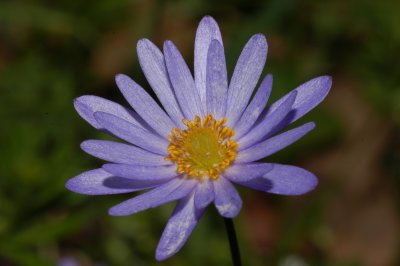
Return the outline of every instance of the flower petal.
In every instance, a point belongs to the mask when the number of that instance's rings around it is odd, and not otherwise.
[[[87,153],[93,156],[110,162],[119,163],[138,165],[154,166],[161,165],[171,165],[171,162],[165,160],[163,156],[155,154],[133,146],[117,142],[112,141],[100,140],[87,140],[81,143],[81,149]]]
[[[272,186],[267,192],[284,195],[299,195],[304,194],[314,189],[318,185],[318,180],[315,175],[308,171],[302,168],[294,166],[289,165],[277,164],[273,164],[273,169],[269,172],[264,175],[263,174],[263,178],[271,182]]]
[[[231,182],[227,180],[221,175],[218,179],[213,182],[214,187],[215,198],[214,203],[218,211],[223,217],[232,218],[236,216],[239,213],[242,206],[242,201],[237,191],[234,187]]]
[[[138,41],[137,47],[137,51],[140,65],[149,83],[152,88],[168,114],[172,119],[176,125],[180,126],[182,121],[183,115],[178,104],[168,76],[167,70],[165,64],[164,57],[161,51],[150,41],[146,39],[143,39]]]
[[[140,165],[118,164],[106,164],[102,166],[104,170],[116,176],[122,177],[135,180],[166,180],[175,177],[179,175],[176,171],[176,165],[164,166],[144,166]]]
[[[195,84],[200,96],[203,105],[203,109],[205,110],[206,104],[206,96],[207,86],[206,77],[208,61],[208,53],[210,44],[212,40],[217,40],[222,45],[223,43],[221,35],[218,24],[213,18],[209,16],[205,16],[201,21],[197,29],[195,41],[194,60],[194,70]]]
[[[245,150],[239,152],[235,160],[236,163],[245,163],[255,161],[261,159],[274,153],[288,146],[296,141],[312,130],[316,125],[312,122],[301,125],[298,127],[285,132],[276,136],[272,137],[249,148]]]
[[[96,112],[100,111],[112,114],[125,120],[139,127],[145,128],[143,126],[144,121],[139,117],[137,113],[116,103],[100,97],[96,96],[88,95],[87,95],[76,98],[74,101],[74,106],[80,116],[84,119],[91,125],[97,129],[103,129],[101,125],[97,122],[93,115]]]
[[[246,164],[235,164],[225,170],[224,175],[225,177],[234,182],[246,181],[263,175],[272,170],[273,166],[271,164],[265,163],[250,163]]]
[[[232,128],[236,123],[242,114],[248,102],[257,83],[263,69],[266,59],[268,47],[264,35],[260,34],[255,34],[248,42],[245,46],[238,60],[229,86],[227,104],[227,125]]]
[[[293,115],[289,117],[289,116],[277,127],[275,128],[273,133],[277,133],[291,123],[295,121],[300,118],[311,110],[321,102],[327,95],[332,85],[332,78],[329,76],[322,76],[313,79],[301,85],[292,91],[297,91],[297,96],[295,101],[292,107]],[[291,92],[290,92],[284,96],[270,106],[267,115],[275,111],[282,102],[286,100],[289,96]]]
[[[149,188],[154,187],[162,183],[163,182],[151,180],[146,180],[136,181],[120,177],[117,177],[107,172],[102,169],[95,169],[83,173],[68,180],[66,184],[66,188],[77,193],[91,195],[97,195],[116,194],[132,192]]]
[[[188,195],[193,189],[197,181],[189,180],[185,180],[181,178],[175,178],[164,184],[157,187],[150,191],[123,202],[109,209],[109,214],[113,216],[121,216],[130,215],[149,208],[153,208],[166,203],[180,199]]]
[[[199,210],[195,208],[194,203],[194,197],[193,193],[182,200],[181,199],[175,208],[173,213],[166,226],[160,240],[156,250],[156,259],[160,261],[164,260],[172,256],[178,252],[187,240],[195,226],[196,226],[204,211],[204,209]]]
[[[177,98],[183,113],[185,115],[186,119],[191,120],[197,115],[203,116],[204,114],[199,95],[194,82],[193,78],[187,65],[182,56],[174,44],[170,41],[166,41],[164,44],[164,50],[165,60],[169,76]]]
[[[216,119],[220,119],[225,116],[226,111],[227,91],[228,86],[227,81],[227,73],[225,57],[223,47],[221,43],[217,40],[213,40],[209,47],[207,59],[207,74],[206,78],[207,82],[206,101],[207,105],[207,113],[212,113]]]
[[[194,199],[196,208],[198,209],[202,209],[207,207],[214,199],[214,192],[213,183],[209,181],[205,181],[198,184],[195,191],[195,197]]]
[[[238,122],[234,127],[235,134],[234,139],[238,139],[248,132],[249,130],[254,124],[264,109],[268,100],[271,91],[273,78],[272,80],[272,74],[268,74],[264,79],[261,84],[255,95],[241,117]]]
[[[110,114],[102,112],[96,112],[94,115],[95,119],[106,129],[110,132],[117,137],[137,146],[149,151],[152,152],[163,155],[167,155],[168,153],[167,149],[169,144],[166,140],[148,131],[134,125],[130,123],[125,120]]]
[[[154,100],[146,91],[127,76],[119,73],[116,77],[116,81],[117,85],[126,99],[129,103],[142,118],[158,133],[163,137],[167,138],[171,131],[175,126],[173,122],[170,118],[159,106]]]
[[[239,185],[247,187],[252,189],[261,191],[266,192],[270,192],[268,191],[272,189],[272,182],[269,180],[262,177],[255,177],[257,178],[249,179],[250,180],[236,181],[235,183],[239,184]]]
[[[276,194],[285,195],[299,195],[304,194],[314,189],[317,185],[318,181],[315,175],[301,168],[295,166],[278,164],[268,164],[272,166],[272,170],[268,172],[261,177],[259,177],[249,180],[240,181],[236,183],[253,189]]]
[[[276,127],[279,126],[282,121],[289,113],[296,98],[297,92],[293,91],[285,101],[283,101],[279,107],[275,109],[275,111],[265,117],[253,128],[245,135],[237,141],[239,147],[239,151],[247,148],[262,140],[273,132]]]

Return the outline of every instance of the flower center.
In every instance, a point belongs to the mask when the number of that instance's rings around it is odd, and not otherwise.
[[[200,179],[205,178],[217,179],[219,175],[225,168],[229,166],[236,156],[237,143],[230,138],[234,135],[234,131],[230,128],[224,125],[226,121],[225,117],[220,120],[215,120],[212,114],[208,114],[202,121],[198,115],[194,120],[187,121],[183,118],[183,123],[188,127],[184,131],[174,127],[169,136],[170,144],[168,148],[170,154],[164,158],[177,164],[177,171],[180,173],[185,173],[187,176]]]

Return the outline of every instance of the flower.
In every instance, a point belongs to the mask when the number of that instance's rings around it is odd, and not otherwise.
[[[163,260],[175,254],[185,243],[207,206],[213,202],[221,216],[231,218],[238,214],[242,206],[242,201],[233,183],[257,190],[284,195],[300,195],[313,189],[317,184],[317,179],[313,174],[299,167],[274,163],[256,162],[295,142],[315,127],[312,121],[279,134],[284,128],[304,115],[323,100],[331,87],[331,78],[327,76],[315,78],[301,85],[265,109],[272,85],[272,75],[266,75],[252,99],[251,96],[258,82],[266,60],[268,45],[262,33],[252,36],[241,53],[229,84],[221,35],[217,24],[213,18],[206,16],[201,21],[196,34],[194,64],[194,79],[180,52],[171,41],[165,41],[162,53],[150,40],[143,39],[138,42],[137,49],[140,64],[147,79],[164,109],[141,87],[126,75],[116,75],[116,83],[133,110],[96,96],[83,96],[76,99],[74,105],[81,117],[94,127],[128,142],[128,144],[105,140],[86,140],[80,146],[86,153],[109,162],[98,169],[87,171],[69,180],[65,186],[74,192],[92,195],[127,193],[147,189],[151,190],[117,205],[109,209],[109,214],[117,216],[129,215],[173,201],[178,201],[162,235],[156,251],[156,260]]]

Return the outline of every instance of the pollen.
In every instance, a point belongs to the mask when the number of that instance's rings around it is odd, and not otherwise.
[[[209,114],[202,119],[198,115],[192,120],[188,121],[184,119],[181,121],[186,125],[187,129],[182,130],[174,128],[168,138],[170,142],[168,149],[170,154],[164,158],[177,164],[177,172],[184,174],[190,178],[195,178],[200,180],[207,179],[217,179],[223,170],[230,165],[236,156],[238,145],[232,138],[234,134],[233,130],[225,125],[226,121],[225,117],[219,120],[215,119],[212,114]]]

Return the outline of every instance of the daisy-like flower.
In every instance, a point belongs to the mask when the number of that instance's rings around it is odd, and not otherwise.
[[[108,214],[118,216],[129,215],[173,201],[178,201],[162,235],[156,251],[156,260],[163,260],[175,254],[183,246],[208,205],[213,203],[222,217],[233,218],[238,214],[242,206],[242,201],[233,183],[257,190],[284,195],[300,195],[313,189],[317,184],[317,179],[313,174],[299,167],[273,163],[257,162],[295,142],[315,127],[312,121],[279,134],[284,128],[304,115],[323,100],[331,87],[331,78],[327,76],[315,78],[301,85],[271,105],[267,106],[272,84],[272,75],[266,75],[251,99],[266,61],[268,45],[262,33],[252,36],[241,53],[229,83],[222,39],[217,22],[208,16],[202,19],[196,33],[194,59],[194,79],[178,48],[170,41],[165,41],[162,53],[150,40],[143,39],[138,42],[137,51],[141,67],[151,87],[154,91],[162,107],[140,86],[127,76],[120,74],[116,76],[116,84],[133,109],[126,108],[118,104],[96,96],[83,96],[76,99],[74,105],[81,117],[94,127],[126,141],[122,143],[105,140],[86,140],[80,146],[86,153],[109,162],[98,169],[90,170],[70,179],[65,186],[76,193],[92,195],[127,193],[148,189],[152,189],[111,208]]]

